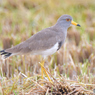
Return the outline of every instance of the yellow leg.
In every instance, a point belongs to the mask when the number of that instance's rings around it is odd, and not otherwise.
[[[42,78],[43,80],[43,71],[44,71],[50,82],[53,83],[50,78],[45,68],[44,67],[44,60],[42,60],[41,64],[40,62],[41,68]]]
[[[43,67],[41,66],[44,66],[44,61],[43,58],[41,64],[40,62],[41,68],[42,80],[43,78]]]

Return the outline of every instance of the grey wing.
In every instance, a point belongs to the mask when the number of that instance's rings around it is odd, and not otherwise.
[[[48,28],[48,29],[42,31],[37,34],[37,37],[35,34],[33,40],[29,45],[30,50],[33,51],[40,51],[49,49],[57,43],[58,39],[58,37],[57,32]]]
[[[11,48],[4,50],[7,52],[20,54],[24,54],[29,53],[35,51],[40,51],[44,50],[49,49],[57,43],[58,39],[60,39],[60,38],[57,34],[57,32],[52,29],[48,28],[45,29],[30,37],[30,38],[23,42]]]
[[[24,54],[30,51],[30,49],[28,47],[28,43],[25,43],[25,41],[11,48],[6,49],[5,52],[7,52],[15,54]]]

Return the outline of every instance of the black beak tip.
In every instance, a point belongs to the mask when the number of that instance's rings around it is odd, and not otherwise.
[[[78,23],[77,26],[81,27]]]

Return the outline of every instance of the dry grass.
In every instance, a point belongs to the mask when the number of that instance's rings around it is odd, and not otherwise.
[[[2,60],[0,55],[0,95],[46,95],[79,95],[94,95],[95,93],[95,1],[93,0],[87,0],[86,2],[82,0],[76,1],[78,0],[72,0],[72,2],[69,0],[64,0],[66,1],[60,0],[45,0],[47,1],[41,0],[31,0],[2,0],[2,3],[0,0],[0,51],[3,47],[5,49],[18,44],[19,43],[25,40],[42,29],[50,26],[56,23],[56,21],[61,15],[65,14],[69,14],[73,17],[74,21],[78,22],[82,27],[81,28],[75,27],[69,28],[67,38],[63,46],[57,53],[53,55],[48,57],[45,61],[45,68],[50,76],[53,82],[53,84],[48,81],[47,77],[45,77],[45,75],[43,80],[41,80],[41,68],[39,64],[40,61],[41,63],[41,56],[28,55],[26,56],[15,56],[11,57],[6,60]]]

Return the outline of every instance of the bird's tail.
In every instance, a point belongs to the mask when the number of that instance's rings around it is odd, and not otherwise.
[[[12,53],[6,52],[5,50],[1,50],[0,52],[0,56],[1,54],[4,59],[5,59],[10,56],[11,56]]]

